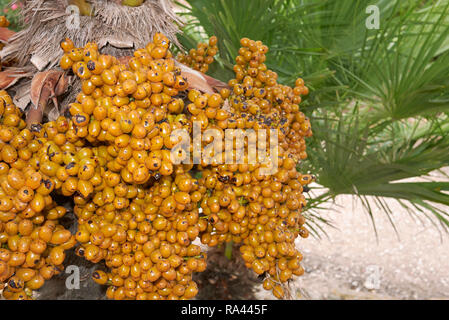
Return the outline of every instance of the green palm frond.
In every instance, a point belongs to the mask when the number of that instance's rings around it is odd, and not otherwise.
[[[361,198],[369,196],[398,199],[431,211],[439,219],[449,227],[449,215],[438,208],[437,204],[449,206],[449,182],[403,182],[402,180],[426,175],[432,171],[449,164],[449,140],[442,136],[444,129],[449,123],[446,121],[431,123],[425,120],[400,125],[396,123],[386,127],[380,133],[360,121],[360,115],[355,107],[354,113],[345,116],[341,115],[337,118],[323,117],[314,121],[313,152],[309,152],[309,157],[308,161],[300,165],[300,169],[317,173],[319,183],[330,190],[321,197],[334,197],[340,194],[352,194]],[[370,208],[367,204],[365,208],[370,212]],[[384,211],[388,212],[385,206]]]
[[[348,71],[348,77],[353,77],[362,89],[363,94],[380,99],[383,112],[394,119],[401,119],[417,115],[430,114],[448,109],[449,105],[448,85],[449,61],[449,50],[443,46],[449,34],[449,25],[446,21],[449,13],[449,3],[442,5],[437,4],[418,10],[418,3],[396,18],[395,14],[387,23],[387,27],[376,32],[371,39],[367,38],[367,46],[361,48],[359,59],[353,61],[352,70]]]

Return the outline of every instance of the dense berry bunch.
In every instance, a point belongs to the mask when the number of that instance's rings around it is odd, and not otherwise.
[[[191,89],[171,55],[168,38],[157,33],[152,42],[128,59],[120,59],[100,53],[96,44],[90,43],[78,49],[69,38],[61,42],[62,56],[60,66],[81,78],[82,90],[68,109],[69,119],[62,117],[44,124],[34,123],[27,129],[20,113],[6,94],[0,95],[0,244],[0,280],[5,298],[26,298],[46,280],[63,269],[64,251],[76,245],[76,253],[94,264],[104,260],[107,269],[94,271],[93,281],[108,286],[107,297],[113,299],[190,299],[199,291],[191,275],[206,269],[206,255],[194,241],[198,239],[209,247],[231,241],[237,242],[246,265],[260,275],[265,275],[264,287],[280,299],[285,296],[283,283],[305,271],[300,265],[302,257],[295,247],[294,239],[308,235],[301,211],[307,203],[302,190],[314,177],[297,172],[296,163],[307,157],[304,138],[311,135],[310,122],[298,108],[302,96],[309,92],[301,78],[297,80],[294,88],[277,84],[277,75],[264,65],[268,48],[260,42],[243,38],[234,70],[236,75],[227,88],[213,94]],[[216,53],[217,38],[211,37],[208,45],[201,44],[187,56],[178,56],[182,62],[204,72]],[[55,194],[73,198],[77,229],[74,236],[57,222],[67,211],[52,200]],[[180,137],[171,134],[182,128],[191,139],[188,148],[192,159],[199,152],[199,164],[185,164],[173,160],[187,160],[186,150],[179,148]],[[228,129],[248,129],[255,131],[240,144],[227,135]],[[209,147],[216,137],[207,134],[212,128],[224,138],[220,151]],[[253,160],[249,150],[265,141],[266,152]],[[258,134],[261,129],[268,133],[264,138]],[[204,135],[196,140],[195,129]]]
[[[313,180],[313,176],[300,174],[296,169],[296,162],[307,157],[304,138],[311,135],[310,122],[299,109],[302,95],[308,94],[301,78],[297,80],[294,88],[277,84],[277,74],[268,69],[264,63],[267,49],[262,43],[243,38],[234,69],[237,78],[228,81],[232,90],[221,90],[221,98],[226,100],[228,110],[219,109],[224,115],[218,120],[215,112],[207,112],[207,108],[201,108],[198,100],[210,102],[203,95],[190,91],[189,98],[193,104],[192,108],[204,119],[203,131],[212,128],[220,130],[233,129],[253,129],[255,134],[246,138],[244,144],[237,145],[236,141],[228,139],[224,142],[233,146],[232,151],[223,147],[222,153],[211,153],[207,162],[202,161],[202,176],[200,183],[207,188],[208,197],[203,198],[201,206],[208,223],[206,231],[201,233],[201,242],[212,247],[227,240],[242,243],[240,249],[246,265],[260,275],[267,276],[263,287],[273,291],[274,295],[280,298],[284,296],[283,283],[287,282],[293,275],[301,275],[304,271],[300,264],[302,256],[295,248],[294,240],[299,236],[307,237],[309,232],[304,228],[305,220],[301,213],[306,203],[302,188]],[[257,133],[259,129],[274,130],[277,136],[277,140],[269,133],[265,140],[267,144],[265,157],[258,156],[253,163],[249,163],[251,147],[255,147],[262,137]],[[223,164],[227,155],[237,161],[231,164]],[[274,169],[270,175],[263,172],[269,169]],[[275,148],[269,148],[273,143]]]
[[[278,129],[280,146],[292,157],[296,160],[302,160],[307,157],[304,138],[312,135],[310,122],[300,110],[299,105],[303,95],[308,95],[308,88],[304,86],[304,82],[300,77],[296,80],[294,89],[277,83],[277,74],[267,68],[265,64],[267,47],[260,42],[242,38],[241,47],[234,66],[235,78],[228,81],[232,90],[229,100],[232,107],[232,122],[236,122],[235,126],[244,126],[238,122],[245,122],[244,127],[263,128],[273,128]]]
[[[137,50],[132,58],[125,65],[112,56],[98,54],[96,44],[88,44],[83,48],[74,48],[70,40],[62,41],[61,46],[65,52],[61,60],[61,66],[65,69],[71,68],[76,75],[82,79],[82,92],[78,95],[76,103],[72,103],[69,109],[74,127],[69,134],[84,143],[100,144],[107,147],[107,153],[110,157],[107,163],[108,170],[119,174],[126,183],[144,184],[152,177],[166,176],[173,174],[173,165],[169,158],[169,151],[176,142],[170,139],[171,131],[183,126],[173,115],[179,114],[184,108],[184,101],[176,95],[187,88],[187,82],[176,67],[168,49],[169,40],[157,33],[153,42],[145,48]]]
[[[0,157],[0,283],[2,287],[6,286],[3,291],[3,297],[10,299],[27,299],[31,297],[32,291],[40,288],[44,282],[63,270],[62,264],[65,257],[65,251],[73,247],[76,242],[75,237],[58,222],[66,213],[66,209],[53,201],[51,193],[57,186],[55,176],[54,161],[75,148],[71,143],[65,141],[56,147],[53,137],[35,137],[32,131],[27,129],[21,113],[6,92],[2,91],[0,95],[0,142],[1,148]],[[61,152],[55,153],[55,147]]]
[[[218,53],[217,40],[217,36],[212,36],[207,43],[199,43],[196,49],[192,48],[188,53],[189,54],[180,53],[176,56],[177,60],[182,63],[198,71],[205,73],[207,72],[210,64],[214,62],[214,56]]]
[[[75,211],[80,224],[75,237],[81,245],[76,252],[93,262],[105,261],[110,271],[98,271],[92,276],[96,282],[110,285],[106,296],[116,299],[166,299],[191,298],[196,295],[197,288],[192,279],[192,272],[205,270],[205,256],[197,245],[192,244],[199,234],[198,203],[202,197],[198,183],[188,172],[191,167],[173,165],[170,156],[170,149],[178,142],[171,138],[171,131],[185,127],[187,120],[180,114],[184,108],[184,102],[177,94],[187,88],[187,82],[175,64],[168,47],[170,41],[160,34],[156,34],[154,41],[144,49],[137,50],[132,58],[125,64],[112,57],[99,54],[94,44],[89,44],[81,49],[73,47],[68,39],[61,44],[65,54],[60,61],[63,68],[71,68],[74,73],[83,80],[82,92],[69,109],[74,125],[73,136],[79,137],[83,144],[90,143],[97,147],[83,148],[85,161],[82,165],[79,159],[74,159],[73,164],[79,167],[77,181],[78,188],[72,187],[71,192],[81,192],[82,198],[76,203]]]
[[[112,190],[98,193],[91,203],[76,206],[75,211],[79,219],[80,225],[75,237],[81,245],[77,252],[94,263],[104,259],[110,270],[106,272],[98,270],[93,275],[93,280],[100,284],[108,284],[107,296],[112,299],[168,299],[191,298],[197,294],[196,284],[192,280],[192,273],[204,271],[206,265],[205,254],[201,252],[200,247],[192,243],[200,231],[197,201],[202,197],[196,180],[186,173],[178,172],[176,178],[164,177],[148,189],[133,187],[122,182]]]

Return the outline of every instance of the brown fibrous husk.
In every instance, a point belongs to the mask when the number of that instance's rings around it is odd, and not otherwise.
[[[0,53],[1,61],[13,65],[19,81],[14,81],[7,87],[11,93],[15,97],[14,102],[23,110],[30,106],[29,91],[32,77],[38,72],[58,68],[59,61],[63,53],[60,47],[60,42],[66,38],[70,38],[77,47],[82,47],[88,42],[96,42],[101,52],[118,57],[131,55],[136,49],[145,47],[149,43],[156,32],[160,32],[167,36],[176,46],[181,47],[176,37],[181,22],[174,12],[170,0],[146,0],[140,7],[131,7],[120,5],[117,1],[97,0],[88,1],[92,6],[92,16],[79,15],[79,28],[68,28],[66,24],[71,15],[66,9],[71,3],[67,0],[25,0],[21,14],[22,23],[27,27],[12,36],[7,44]],[[67,92],[60,98],[62,107],[73,101],[80,88],[79,80],[74,78]],[[56,115],[60,113],[52,107],[45,109],[46,115]]]

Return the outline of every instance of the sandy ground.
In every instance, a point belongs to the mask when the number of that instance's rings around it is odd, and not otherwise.
[[[373,210],[379,236],[377,240],[370,218],[365,212],[360,202],[355,201],[349,196],[341,196],[336,199],[334,210],[321,213],[332,220],[337,229],[327,228],[328,238],[319,239],[312,237],[298,240],[297,246],[304,255],[303,265],[307,272],[292,284],[291,288],[298,299],[449,299],[449,235],[441,227],[437,227],[424,217],[420,220],[411,215],[394,200],[387,201],[394,212],[392,218],[397,229],[397,235],[385,214],[378,210]],[[259,299],[271,299],[270,295],[261,290],[258,294]],[[436,172],[433,180],[448,179]]]

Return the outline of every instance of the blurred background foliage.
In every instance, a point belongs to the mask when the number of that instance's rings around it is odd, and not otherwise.
[[[308,140],[308,159],[298,164],[298,171],[316,173],[318,180],[306,213],[310,219],[309,226],[316,235],[325,234],[324,225],[332,223],[322,218],[316,208],[323,208],[338,195],[349,194],[360,198],[375,227],[374,207],[390,216],[392,213],[385,199],[394,199],[416,216],[436,217],[445,228],[449,228],[449,178],[442,172],[442,182],[436,182],[432,179],[408,179],[426,176],[429,172],[449,166],[449,2],[425,0],[239,0],[188,0],[177,3],[183,9],[181,14],[186,24],[180,39],[187,50],[215,34],[219,40],[219,57],[207,73],[226,82],[233,77],[232,67],[242,36],[263,41],[270,49],[265,63],[278,74],[280,83],[292,85],[297,77],[303,77],[311,92],[301,105],[302,109],[311,120],[314,136]],[[368,29],[365,23],[370,14],[366,8],[374,4],[380,11],[379,29]]]
[[[16,31],[20,30],[21,26],[19,18],[19,12],[23,5],[21,1],[1,0],[0,1],[0,6],[1,10],[0,15],[5,15],[10,23],[9,29]]]

